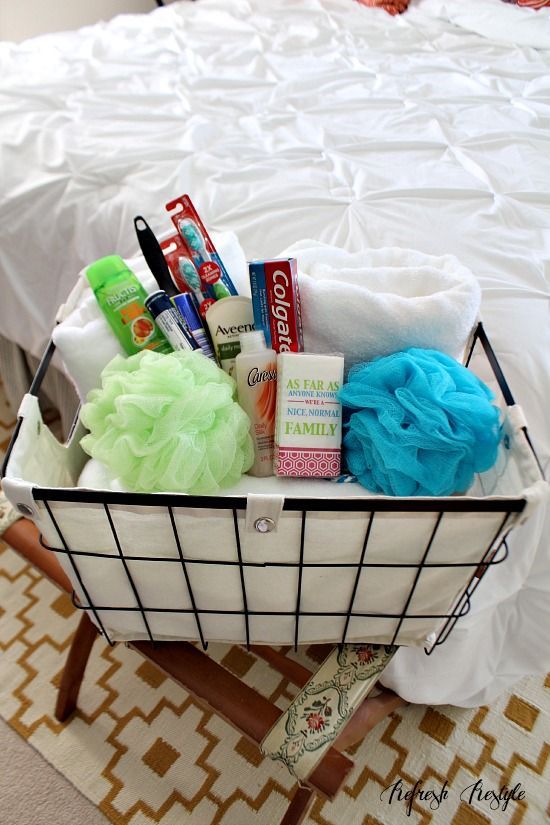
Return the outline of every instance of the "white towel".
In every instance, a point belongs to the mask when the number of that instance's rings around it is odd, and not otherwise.
[[[305,350],[318,353],[344,353],[346,367],[411,347],[433,348],[456,358],[460,357],[479,312],[481,291],[475,276],[453,256],[434,257],[417,251],[394,248],[384,248],[353,253],[331,246],[312,241],[302,241],[285,250],[284,256],[297,257],[299,277]]]
[[[259,478],[244,474],[236,484],[231,487],[221,489],[216,495],[221,496],[246,496],[253,494],[279,495],[288,498],[326,498],[346,498],[363,497],[367,494],[365,490],[358,482],[351,482],[351,476],[347,477],[351,483],[337,484],[332,480],[327,479],[279,477],[273,476]],[[129,492],[128,488],[124,486],[116,474],[100,461],[91,458],[85,464],[77,481],[76,487],[87,489],[108,490],[119,492]]]

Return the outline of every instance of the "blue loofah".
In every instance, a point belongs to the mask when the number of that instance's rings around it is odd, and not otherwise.
[[[413,348],[352,368],[346,383],[338,394],[348,416],[343,446],[349,471],[357,476],[360,483],[372,492],[398,496],[444,496],[467,491],[472,482],[474,473],[486,471],[496,462],[500,438],[499,409],[491,403],[493,396],[491,390],[472,373],[453,359],[437,351]]]

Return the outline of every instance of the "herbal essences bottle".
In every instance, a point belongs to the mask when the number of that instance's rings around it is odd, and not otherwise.
[[[239,403],[251,419],[251,433],[254,443],[255,457],[254,462],[248,473],[253,476],[262,477],[273,475],[275,415],[277,380],[277,357],[275,351],[267,348],[263,331],[253,331],[240,334],[240,343],[241,349],[235,360],[235,376]]]

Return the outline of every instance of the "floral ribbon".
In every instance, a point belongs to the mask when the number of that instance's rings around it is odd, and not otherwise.
[[[300,781],[305,781],[315,768],[367,695],[397,650],[397,645],[346,644],[333,650],[318,670],[267,734],[261,744],[262,753],[274,760],[283,762],[292,775]]]

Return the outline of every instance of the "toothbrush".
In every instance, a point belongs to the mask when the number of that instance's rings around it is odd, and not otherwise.
[[[200,316],[204,318],[211,305],[215,302],[215,298],[211,294],[211,287],[207,287],[208,291],[203,291],[203,287],[198,273],[194,265],[189,258],[182,255],[178,259],[178,270],[182,279],[195,298],[196,303]]]
[[[220,279],[220,275],[221,271],[219,265],[214,261],[207,251],[203,237],[196,224],[191,218],[186,218],[178,222],[178,229],[191,254],[196,270],[200,272],[201,268],[206,264],[211,264],[217,270],[218,276],[214,282],[209,284],[212,288],[216,300],[231,296],[230,292]]]
[[[194,265],[198,268],[204,263],[211,260],[206,248],[203,238],[197,226],[191,218],[186,218],[178,222],[178,227],[181,235],[192,253]]]
[[[223,298],[230,297],[231,295],[230,291],[227,288],[220,280],[212,285],[214,293],[216,300],[219,300]]]
[[[196,295],[196,296],[200,303],[203,299],[201,283],[199,275],[196,268],[189,258],[182,255],[178,259],[178,267],[181,277],[191,292]]]

